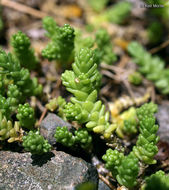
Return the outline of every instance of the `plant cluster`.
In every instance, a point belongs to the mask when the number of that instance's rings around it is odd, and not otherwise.
[[[102,61],[103,62],[110,65],[117,60],[117,58],[115,54],[113,53],[111,40],[110,36],[106,30],[104,29],[99,29],[98,31],[97,29],[96,36],[96,41],[97,47],[96,51],[98,54],[98,55]]]
[[[51,150],[51,146],[48,142],[48,141],[44,139],[44,137],[39,134],[39,131],[33,132],[35,131],[29,131],[29,133],[25,136],[23,136],[23,142],[22,144],[26,151],[28,151],[32,153],[33,154],[37,154],[41,155],[41,154],[49,152]]]
[[[86,48],[80,50],[79,54],[75,57],[75,61],[72,65],[73,71],[66,70],[62,75],[62,81],[64,86],[66,86],[66,89],[74,95],[71,99],[71,101],[65,105],[65,109],[63,110],[68,120],[76,121],[81,124],[85,124],[88,130],[92,130],[97,133],[103,134],[105,137],[109,137],[114,129],[114,126],[109,123],[109,113],[105,111],[105,107],[100,100],[97,102],[98,88],[99,90],[101,76],[98,70],[98,66],[96,60],[95,52]]]
[[[12,36],[12,45],[14,49],[14,55],[10,53],[7,53],[1,49],[0,52],[0,141],[6,141],[6,139],[9,144],[15,141],[22,142],[23,140],[23,147],[34,154],[39,154],[50,151],[50,146],[44,138],[36,132],[30,131],[27,136],[22,128],[29,130],[33,129],[35,124],[35,116],[34,109],[25,101],[32,96],[39,96],[42,92],[42,85],[38,84],[37,78],[31,78],[29,70],[35,68],[38,62],[34,54],[34,50],[30,48],[30,41],[28,37],[22,32],[18,32]],[[13,121],[13,116],[15,115],[18,121]]]
[[[43,21],[43,25],[47,32],[47,35],[51,40],[44,50],[42,50],[42,56],[50,61],[55,60],[65,66],[72,62],[72,70],[67,70],[61,75],[62,82],[68,91],[73,95],[68,103],[64,98],[60,97],[52,99],[46,106],[48,110],[53,111],[57,110],[59,116],[68,121],[75,121],[77,125],[77,130],[70,132],[67,127],[57,127],[54,135],[56,142],[68,147],[75,147],[79,146],[83,149],[88,150],[92,149],[92,140],[91,131],[98,134],[107,142],[112,141],[114,132],[123,139],[125,135],[131,136],[139,132],[138,138],[130,153],[126,155],[125,150],[108,149],[102,158],[106,162],[105,167],[110,170],[113,176],[119,184],[131,189],[135,188],[138,184],[138,179],[144,181],[139,175],[140,167],[143,165],[155,164],[154,156],[158,153],[157,143],[159,139],[157,135],[158,125],[156,125],[154,114],[157,110],[157,106],[152,103],[145,104],[137,109],[131,106],[137,106],[147,101],[149,97],[149,94],[137,99],[126,98],[127,102],[122,99],[115,102],[111,109],[112,121],[110,121],[109,114],[106,107],[98,97],[101,83],[101,75],[99,71],[99,64],[102,62],[110,64],[116,60],[116,55],[113,53],[111,40],[109,35],[106,30],[100,29],[96,32],[94,41],[91,37],[83,38],[81,34],[73,29],[70,25],[66,24],[60,28],[51,17],[45,17]],[[12,44],[14,51],[14,55],[10,53],[6,54],[4,50],[0,50],[0,141],[7,141],[10,143],[16,141],[22,142],[22,146],[33,154],[41,155],[50,151],[52,147],[34,127],[36,121],[34,109],[25,101],[32,96],[37,96],[41,94],[42,90],[42,86],[37,82],[37,78],[31,78],[30,74],[30,70],[36,68],[38,61],[30,44],[29,38],[20,31],[12,37]],[[155,82],[155,85],[165,94],[169,94],[169,88],[168,69],[164,70],[164,62],[157,57],[153,57],[136,42],[132,42],[128,48],[129,53],[134,57],[136,62],[140,68],[140,72],[144,74],[149,79]],[[117,23],[121,23],[131,10],[131,4],[127,2],[121,2],[103,13],[100,18]],[[151,187],[156,179],[159,180],[159,184],[168,187],[169,182],[167,175],[160,171],[147,178],[142,188],[146,190]],[[128,78],[132,83],[138,85],[141,81],[141,77],[139,73],[134,73]],[[105,0],[102,5],[97,10],[101,10],[106,2]],[[122,113],[123,108],[127,108],[131,107]],[[12,121],[14,117],[17,121]]]
[[[34,109],[31,107],[30,106],[28,103],[23,104],[25,105],[19,104],[17,111],[17,115],[16,116],[19,121],[20,121],[21,126],[26,127],[24,128],[32,129],[35,123],[35,116]]]
[[[57,127],[56,132],[54,136],[56,140],[56,142],[63,144],[65,146],[69,147],[73,147],[75,145],[80,145],[81,148],[85,149],[89,149],[91,147],[92,141],[92,137],[87,130],[88,129],[82,128],[78,128],[80,129],[76,130],[74,135],[70,132],[69,132],[67,127],[66,126],[64,127]]]
[[[30,70],[36,68],[37,64],[38,64],[38,60],[34,53],[34,49],[30,47],[31,43],[29,38],[23,32],[19,31],[19,32],[13,35],[11,41],[12,47],[13,45],[14,52],[16,56],[16,57],[20,63],[22,67],[28,68]]]
[[[49,60],[55,60],[65,67],[74,61],[74,58],[82,48],[93,48],[98,47],[95,49],[97,56],[97,63],[105,62],[107,64],[112,64],[115,60],[116,62],[116,56],[113,52],[111,40],[110,36],[106,30],[104,29],[100,29],[96,32],[95,36],[96,36],[94,40],[90,37],[83,38],[82,34],[80,30],[75,30],[71,27],[69,25],[65,25],[62,27],[57,26],[57,25],[53,18],[49,17],[45,17],[43,20],[43,26],[47,33],[46,35],[51,39],[51,42],[49,42],[45,49],[42,50],[42,56],[48,59]]]
[[[156,145],[159,139],[160,138],[156,135],[158,128],[158,127],[155,123],[155,119],[154,114],[157,110],[157,106],[152,103],[148,103],[150,104],[145,104],[139,108],[137,110],[137,115],[139,122],[139,129],[140,135],[139,133],[138,139],[135,146],[133,148],[129,155],[125,156],[123,153],[116,150],[108,149],[106,153],[103,157],[103,159],[106,163],[106,168],[110,170],[111,171],[113,176],[117,179],[118,183],[130,189],[137,185],[137,179],[139,171],[139,161],[145,164],[154,164],[157,162],[153,159],[158,150],[158,149]]]
[[[15,122],[13,126],[13,123],[9,120],[7,120],[5,116],[4,117],[0,111],[0,141],[2,141],[6,140],[10,143],[14,142],[15,141],[20,141],[22,137],[22,131],[20,127],[20,123],[16,121]]]
[[[156,190],[154,189],[163,190],[168,190],[169,188],[169,176],[164,174],[166,173],[165,172],[161,170],[158,171],[150,176],[146,178],[145,183],[142,187],[142,190]]]
[[[64,64],[71,62],[74,50],[74,39],[75,37],[74,30],[70,25],[66,24],[62,27],[57,26],[57,25],[53,18],[49,17],[45,17],[43,20],[43,26],[46,31],[47,31],[46,35],[51,39],[51,42],[49,42],[45,49],[42,50],[42,55],[45,59],[46,58],[51,61],[52,60],[56,60],[61,63]]]
[[[131,42],[128,47],[128,51],[132,56],[134,59],[134,60],[139,67],[139,72],[140,72],[149,80],[153,81],[155,85],[160,91],[163,94],[169,94],[169,69],[166,69],[165,66],[165,62],[158,57],[157,56],[153,56],[144,49],[139,43],[135,42]]]

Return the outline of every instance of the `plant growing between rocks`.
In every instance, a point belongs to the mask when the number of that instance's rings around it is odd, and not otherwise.
[[[159,171],[145,178],[146,171],[157,162],[154,158],[158,151],[157,145],[159,138],[157,135],[158,127],[154,115],[157,111],[157,105],[151,102],[146,104],[150,95],[148,94],[140,98],[133,98],[119,99],[111,104],[109,110],[100,95],[102,77],[100,64],[105,63],[110,66],[117,60],[112,48],[111,37],[106,30],[102,28],[97,30],[94,38],[90,37],[84,38],[80,32],[67,24],[60,27],[56,23],[50,16],[43,19],[43,26],[47,32],[46,34],[51,40],[42,51],[42,56],[50,61],[54,60],[60,65],[61,69],[69,68],[71,63],[72,70],[64,70],[61,76],[61,80],[63,85],[69,93],[69,98],[60,96],[52,99],[46,104],[46,111],[56,112],[60,117],[73,125],[73,131],[69,130],[67,126],[57,126],[53,135],[57,144],[61,144],[71,150],[84,150],[86,154],[92,155],[96,146],[94,140],[98,137],[101,142],[106,146],[102,159],[105,163],[105,167],[110,171],[110,175],[116,186],[124,186],[129,189],[139,188],[145,190],[153,188],[154,181],[159,180],[159,189],[162,185],[168,188],[169,180],[168,175],[161,171]],[[11,43],[13,47],[13,53],[7,53],[1,49],[0,52],[0,142],[11,143],[17,142],[21,146],[27,151],[34,155],[40,155],[49,153],[55,146],[50,145],[47,140],[40,133],[39,125],[37,123],[37,110],[32,107],[30,99],[33,96],[39,98],[43,95],[43,89],[37,78],[31,76],[31,71],[36,69],[41,60],[36,57],[34,51],[31,47],[30,40],[26,35],[20,31],[11,37]],[[159,90],[164,94],[168,94],[168,70],[164,68],[164,62],[157,57],[154,57],[136,42],[131,42],[128,47],[129,53],[134,57],[136,62],[139,66],[139,71],[149,79],[153,81]],[[126,14],[130,12],[130,4],[126,2],[126,4],[121,3],[116,6],[122,6],[123,10],[117,19],[114,15],[111,21],[121,23]],[[130,75],[128,80],[135,85],[141,84],[142,80],[140,73],[135,72]],[[128,147],[121,142],[127,140],[131,141],[135,139],[134,144],[132,141],[132,147]],[[106,13],[106,18],[109,19],[111,14],[117,11],[116,7]],[[101,5],[97,8],[97,12],[102,9],[105,5]],[[117,145],[113,149],[113,144]]]

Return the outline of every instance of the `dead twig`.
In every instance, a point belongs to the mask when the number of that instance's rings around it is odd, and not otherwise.
[[[106,69],[113,70],[111,71],[118,72],[123,72],[126,70],[124,69],[113,65],[109,65],[107,64],[101,63],[100,66],[101,68]]]
[[[157,52],[166,47],[169,45],[169,38],[168,40],[164,42],[157,47],[153,48],[150,50],[148,51],[152,54],[157,53]]]
[[[111,190],[115,190],[117,188],[111,184],[108,179],[106,179],[103,175],[99,174],[99,177]]]
[[[38,126],[40,126],[41,123],[47,112],[47,108],[45,108],[41,115],[41,116],[38,122]]]
[[[46,16],[48,16],[48,14],[44,12],[40,11],[37,10],[28,6],[21,4],[20,3],[8,0],[1,0],[1,5],[4,6],[14,9],[20,12],[21,12],[34,16],[38,18],[42,18],[41,19]]]
[[[127,89],[129,94],[130,94],[131,98],[134,99],[134,97],[135,99],[134,94],[132,90],[131,86],[127,80],[122,80],[122,81]]]

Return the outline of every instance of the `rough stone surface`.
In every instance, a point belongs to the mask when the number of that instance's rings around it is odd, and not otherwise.
[[[0,190],[43,190],[73,190],[78,184],[90,181],[97,184],[98,180],[98,175],[96,169],[90,164],[79,158],[73,157],[63,152],[59,151],[53,151],[52,153],[33,158],[30,153],[18,153],[6,151],[1,151],[0,156]]]
[[[158,113],[156,115],[159,126],[158,135],[160,136],[160,140],[165,141],[169,143],[169,104],[165,103],[167,104],[163,104],[158,107]]]
[[[98,190],[112,190],[101,180],[99,180]]]
[[[40,134],[44,136],[49,142],[52,146],[53,145],[56,143],[56,139],[54,137],[55,132],[57,127],[59,126],[63,127],[61,126],[67,126],[69,130],[72,128],[71,124],[70,124],[59,117],[56,114],[50,113],[44,118],[46,119],[42,120],[40,127]]]

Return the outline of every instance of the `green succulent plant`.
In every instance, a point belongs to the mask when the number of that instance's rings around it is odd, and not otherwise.
[[[0,111],[0,141],[2,141],[6,140],[10,143],[14,142],[15,141],[21,141],[21,135],[22,137],[21,130],[19,122],[16,122],[15,120],[14,126],[12,122],[12,121],[6,119],[6,118]]]
[[[156,56],[153,56],[144,49],[139,43],[135,42],[131,42],[128,46],[128,51],[132,56],[134,59],[134,60],[139,67],[139,72],[140,72],[149,80],[153,81],[155,85],[159,90],[162,94],[169,94],[169,69],[165,69],[165,64],[163,60]]]
[[[92,48],[94,45],[94,39],[91,38],[93,37],[83,37],[82,32],[82,31],[77,29],[75,31],[75,42],[74,40],[75,44],[75,54],[79,52],[81,50],[79,49],[86,48]]]
[[[102,28],[102,29],[97,30],[96,35],[96,41],[97,47],[96,51],[98,55],[99,59],[100,57],[101,62],[103,62],[110,65],[111,64],[117,60],[117,58],[113,51],[112,46],[114,45],[112,45],[110,37],[107,31],[108,30],[106,30]]]
[[[88,129],[82,128],[81,128],[75,131],[75,142],[79,144],[81,147],[81,148],[86,149],[91,147],[92,143],[92,137],[87,130]]]
[[[57,109],[58,113],[58,115],[64,119],[65,121],[66,119],[64,112],[64,108],[66,104],[66,102],[64,98],[60,96],[57,97],[59,98],[54,98],[50,100],[48,104],[46,104],[46,108],[53,112],[53,111]]]
[[[153,115],[157,108],[153,103],[149,103],[151,104],[146,104],[137,109],[137,116],[139,120],[139,129],[140,133],[138,139],[136,143],[136,146],[133,147],[133,151],[136,156],[142,161],[147,164],[155,164],[157,160],[153,160],[154,157],[158,151],[158,149],[156,145],[159,139],[159,138],[156,134],[158,130],[158,125],[155,124],[155,119],[154,115]]]
[[[0,69],[0,73],[6,76],[8,80],[14,81],[13,82],[13,84],[17,86],[19,90],[22,94],[22,98],[20,99],[24,100],[28,97],[35,95],[35,96],[41,94],[42,90],[42,85],[38,84],[37,78],[31,78],[28,70],[24,68],[22,68],[19,62],[11,53],[7,54],[1,48],[0,53],[0,66],[2,69],[1,71]]]
[[[80,145],[81,148],[86,149],[90,149],[90,148],[92,144],[92,138],[88,131],[84,128],[79,128],[81,129],[76,130],[74,135],[70,132],[69,131],[67,127],[65,126],[63,127],[58,127],[56,128],[56,132],[54,136],[56,140],[56,142],[58,142],[64,145],[65,146],[69,147],[73,147],[75,145]]]
[[[124,157],[124,160],[123,158],[121,164],[118,168],[118,173],[117,178],[116,176],[118,183],[119,181],[119,184],[123,185],[128,188],[132,188],[137,185],[137,179],[136,181],[139,171],[139,163],[137,158],[131,153],[129,155]]]
[[[85,123],[88,130],[93,130],[94,132],[104,134],[108,138],[111,134],[114,129],[114,125],[109,124],[109,113],[105,111],[105,107],[101,101],[97,101],[97,90],[99,89],[101,76],[98,70],[98,66],[96,62],[96,56],[95,51],[89,50],[88,47],[80,50],[79,54],[75,57],[75,61],[72,65],[73,71],[66,70],[62,75],[62,82],[66,89],[74,95],[71,100],[65,107],[64,112],[68,120],[72,120],[82,124]]]
[[[105,165],[107,169],[109,169],[112,173],[113,177],[114,176],[115,178],[118,173],[118,168],[121,164],[124,157],[124,154],[119,152],[120,151],[114,150],[113,150],[109,148],[106,152],[105,156],[104,154],[102,158],[106,163]]]
[[[165,172],[161,170],[158,171],[150,176],[146,178],[145,183],[142,187],[142,190],[157,190],[155,189],[162,190],[168,190],[169,188],[169,176],[164,174],[166,173]]]
[[[38,63],[38,58],[35,56],[34,49],[30,47],[31,43],[30,44],[30,40],[27,35],[20,31],[19,32],[13,35],[11,39],[11,43],[13,47],[14,51],[15,54],[21,65],[22,66],[29,69],[30,70],[36,68],[36,67]]]
[[[30,106],[28,103],[23,104],[25,105],[19,104],[17,111],[18,112],[16,116],[19,121],[21,125],[22,126],[28,129],[33,129],[34,125],[36,120],[35,121],[35,116],[34,109],[31,107]]]
[[[35,131],[29,131],[29,133],[25,136],[23,136],[23,142],[22,144],[25,150],[31,152],[33,154],[35,154],[40,155],[45,153],[50,152],[51,148],[51,146],[48,142],[48,141],[44,139],[44,137],[39,134],[39,131],[33,132]]]
[[[43,20],[43,26],[44,28],[47,32],[47,34],[46,34],[51,40],[48,44],[45,49],[42,50],[42,55],[45,59],[46,58],[51,61],[52,60],[56,60],[61,63],[64,64],[69,63],[72,59],[72,58],[74,51],[74,37],[75,39],[74,29],[68,24],[66,24],[62,27],[57,26],[57,25],[53,19],[52,17],[45,17]]]
[[[163,27],[161,23],[157,21],[152,22],[150,25],[149,25],[147,29],[147,33],[150,43],[151,43],[155,44],[160,42],[162,38],[163,32]]]
[[[56,140],[56,142],[58,142],[64,145],[65,146],[71,147],[72,146],[75,144],[75,139],[71,132],[69,132],[67,127],[65,126],[63,127],[58,127],[57,126],[56,131],[54,136]]]

